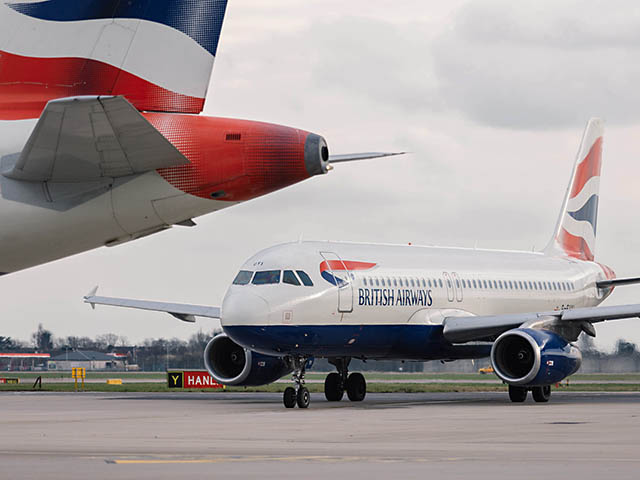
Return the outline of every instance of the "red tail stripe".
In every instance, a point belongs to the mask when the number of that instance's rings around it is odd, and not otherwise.
[[[594,143],[584,160],[584,161],[579,164],[575,175],[575,179],[571,193],[570,198],[573,198],[580,193],[589,179],[596,176],[600,176],[602,155],[602,150],[603,138],[599,137]]]
[[[571,257],[587,261],[594,261],[594,256],[585,240],[581,237],[578,237],[571,234],[564,229],[562,229],[559,238],[559,242],[566,254]]]
[[[0,85],[0,120],[12,120],[32,118],[38,118],[48,101],[57,98],[88,95],[123,95],[139,110],[188,113],[200,113],[204,104],[204,98],[198,98],[173,92],[111,65],[95,60],[80,58],[39,58],[16,55],[0,51],[0,70],[2,74],[2,81]]]

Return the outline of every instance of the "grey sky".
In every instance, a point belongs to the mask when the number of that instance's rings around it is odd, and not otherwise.
[[[513,2],[493,0],[480,2],[289,0],[231,0],[206,107],[206,114],[260,120],[300,127],[325,136],[333,153],[404,148],[414,155],[339,166],[332,173],[200,219],[195,229],[180,228],[112,249],[105,248],[2,278],[4,322],[1,334],[26,339],[40,321],[57,335],[93,335],[112,332],[138,342],[148,337],[187,337],[199,328],[209,329],[213,322],[199,319],[197,326],[180,323],[166,315],[107,308],[92,310],[81,302],[81,296],[100,283],[102,294],[203,304],[218,305],[240,264],[261,248],[299,238],[384,242],[433,244],[515,249],[542,248],[551,234],[583,128],[590,115],[607,119],[596,259],[611,266],[621,276],[640,274],[640,227],[632,214],[640,207],[640,194],[636,186],[640,171],[640,114],[637,86],[640,82],[640,7],[634,2]],[[598,325],[598,345],[608,348],[621,336],[640,343],[640,320]],[[608,303],[636,303],[640,286],[617,289]]]

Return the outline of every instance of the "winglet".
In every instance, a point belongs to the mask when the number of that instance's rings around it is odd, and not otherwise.
[[[95,296],[98,290],[99,286],[95,286],[84,298],[84,299],[86,303],[90,303],[91,307],[95,310],[95,303],[91,303],[90,299]]]

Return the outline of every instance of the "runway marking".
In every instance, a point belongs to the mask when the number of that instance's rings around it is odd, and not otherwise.
[[[416,462],[422,462],[429,461],[428,459],[391,457],[385,458],[376,458],[356,456],[229,456],[227,457],[192,459],[111,459],[105,460],[106,463],[120,465],[154,465],[187,464],[209,464],[235,462],[264,462],[268,461],[285,462],[302,462],[306,461],[313,462],[352,462],[371,461],[379,463]]]

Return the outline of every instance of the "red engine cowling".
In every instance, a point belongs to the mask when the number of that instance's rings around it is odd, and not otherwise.
[[[170,184],[187,193],[201,197],[235,202],[251,199],[302,181],[314,175],[326,173],[329,165],[329,151],[325,140],[320,136],[294,128],[259,122],[211,117],[155,113],[146,113],[145,117],[189,160],[189,164],[162,169],[158,171]]]

